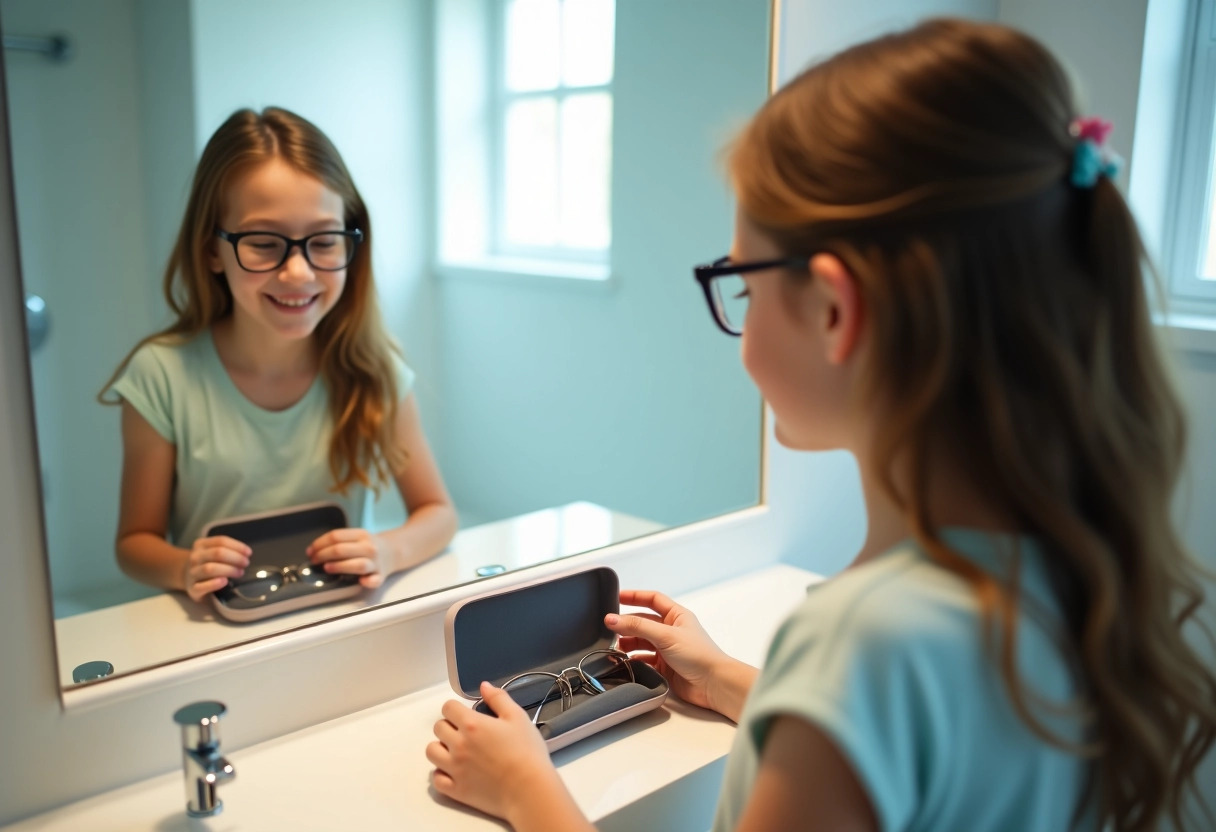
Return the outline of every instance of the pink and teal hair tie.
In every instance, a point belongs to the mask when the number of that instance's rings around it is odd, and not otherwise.
[[[1111,122],[1097,117],[1079,117],[1070,124],[1070,133],[1076,140],[1070,177],[1070,181],[1073,186],[1086,189],[1094,187],[1100,177],[1114,178],[1118,174],[1123,160],[1106,143],[1113,126]]]

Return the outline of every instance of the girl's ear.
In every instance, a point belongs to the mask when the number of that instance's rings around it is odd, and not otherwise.
[[[864,317],[863,303],[856,278],[840,258],[830,253],[821,253],[813,256],[809,262],[814,281],[819,285],[823,300],[820,324],[826,347],[825,357],[831,364],[845,364],[855,352]]]
[[[222,242],[217,235],[212,234],[204,245],[207,258],[210,270],[213,274],[223,274],[225,271],[223,261],[220,255],[219,243]]]

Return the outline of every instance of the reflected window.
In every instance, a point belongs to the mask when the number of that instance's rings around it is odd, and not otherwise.
[[[615,0],[502,0],[499,32],[500,54],[493,160],[498,198],[495,208],[493,242],[496,255],[607,262],[611,238],[612,86],[614,67]]]

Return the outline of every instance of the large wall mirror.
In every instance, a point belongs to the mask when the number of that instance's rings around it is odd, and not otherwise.
[[[689,268],[727,253],[733,211],[720,151],[767,94],[771,12],[762,0],[233,0],[0,0],[23,290],[26,302],[42,493],[61,683],[93,682],[105,664],[118,676],[584,551],[757,504],[761,482],[762,404],[738,363],[738,343],[715,330]],[[219,618],[208,604],[138,584],[118,569],[115,552],[122,456],[119,409],[97,403],[99,389],[136,342],[170,320],[160,283],[199,154],[208,137],[237,107],[284,106],[317,124],[338,146],[369,208],[377,234],[373,262],[382,313],[418,377],[414,395],[462,526],[445,553],[352,599],[240,625]],[[548,246],[542,221],[581,199],[567,243]],[[396,493],[387,493],[365,519],[373,529],[400,523],[405,511]],[[563,176],[564,208],[518,183]],[[545,72],[577,58],[593,68],[548,89]],[[511,107],[521,76],[536,105],[530,123]],[[563,141],[575,161],[553,174],[555,149]],[[585,107],[565,107],[581,93]]]

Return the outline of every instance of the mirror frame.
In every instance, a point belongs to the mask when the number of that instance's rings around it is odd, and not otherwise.
[[[116,674],[90,684],[83,697],[67,696],[64,702],[92,701],[91,697],[98,695],[100,686],[112,691],[118,686],[126,690],[144,689],[169,675],[163,672],[167,666],[192,658],[208,656],[245,645],[251,645],[268,640],[284,632],[311,626],[322,618],[326,621],[337,622],[356,614],[361,614],[381,606],[444,591],[450,583],[473,581],[472,568],[467,566],[459,570],[449,569],[449,574],[435,573],[428,567],[408,576],[399,576],[400,581],[389,581],[384,592],[351,600],[342,604],[307,611],[298,615],[286,616],[243,628],[229,626],[215,627],[201,627],[184,619],[197,617],[206,611],[199,607],[188,616],[179,608],[180,604],[191,606],[181,593],[169,593],[169,599],[158,591],[155,606],[144,604],[109,610],[117,619],[120,615],[126,622],[117,622],[117,627],[129,628],[137,621],[143,621],[150,606],[153,614],[145,617],[151,622],[158,622],[158,612],[166,617],[162,620],[169,630],[147,639],[156,643],[145,647],[145,639],[134,629],[128,630],[131,638],[121,646],[112,640],[104,625],[113,619],[91,615],[65,620],[61,617],[76,611],[63,608],[62,602],[66,594],[75,589],[83,590],[80,594],[82,606],[94,599],[84,593],[91,591],[89,585],[80,580],[88,569],[101,568],[113,571],[115,583],[133,588],[139,585],[122,577],[113,567],[113,555],[107,551],[93,551],[101,558],[89,558],[91,563],[83,573],[75,565],[80,552],[73,556],[59,546],[65,541],[59,537],[68,533],[57,519],[54,505],[47,505],[43,514],[43,531],[46,543],[56,557],[50,558],[52,594],[57,611],[56,634],[60,672],[60,686],[69,690],[78,687],[72,681],[72,667],[87,659],[110,659],[118,669]],[[744,10],[748,14],[753,60],[750,71],[741,74],[747,86],[740,90],[742,105],[729,107],[731,111],[747,112],[757,106],[764,96],[759,89],[762,62],[761,52],[765,47],[763,29],[756,28],[767,24],[769,84],[771,88],[773,72],[771,47],[772,31],[772,17],[760,18],[757,13],[764,13],[763,6],[750,6]],[[746,493],[739,494],[739,499],[720,503],[721,508],[701,513],[702,517],[721,514],[729,505],[730,509],[755,505],[763,501],[762,490],[763,469],[757,470],[758,457],[753,456],[753,447],[746,443],[743,447],[746,453],[745,473],[760,474],[760,479],[741,482],[735,477],[735,491],[741,485],[746,485]],[[41,461],[40,469],[42,476],[54,481],[65,473],[46,455],[49,451],[54,457],[54,446],[49,449],[42,443],[55,441],[55,430],[47,434],[48,424],[54,424],[54,419],[47,421],[48,414],[43,412],[47,403],[35,397],[35,434],[41,440],[38,444],[38,454]],[[763,443],[763,412],[759,397],[746,381],[746,376],[738,371],[738,361],[730,354],[724,358],[735,365],[735,373],[747,387],[751,397],[745,395],[740,405],[745,411],[741,414],[749,423],[739,436],[758,435]],[[698,183],[703,182],[711,187],[722,184],[712,168],[702,165],[700,173],[693,172]],[[680,15],[696,15],[695,8],[676,5],[677,16],[664,15],[670,24],[689,25],[696,21],[692,20],[680,24]],[[18,154],[12,163],[17,174],[22,173],[23,157],[18,153],[22,148],[20,141],[9,152]],[[717,220],[707,226],[703,220],[700,226],[712,236],[721,239],[721,230]],[[55,358],[33,358],[35,382],[43,382],[39,361],[55,360]],[[76,506],[83,508],[84,504],[75,502],[69,494],[67,502],[60,506],[59,512],[73,512]],[[513,570],[523,565],[513,560],[486,558],[487,562],[506,563]],[[445,566],[456,558],[454,554],[445,558],[442,552],[433,566]],[[33,291],[38,287],[33,284],[40,276],[27,274],[26,291]],[[567,548],[564,552],[581,554],[593,548],[585,545]],[[9,58],[8,69],[16,74],[16,69],[23,66],[23,61]],[[15,99],[24,87],[17,85],[14,73],[14,87],[5,91]],[[462,537],[458,537],[451,548],[456,554],[463,555]],[[498,4],[493,0],[478,0],[472,5],[488,8]],[[633,513],[639,516],[649,516],[643,503],[637,506]],[[448,4],[437,1],[435,11],[440,13]],[[20,120],[20,108],[10,112],[10,117]],[[711,330],[704,331],[704,337],[711,338],[719,337]],[[615,534],[616,542],[623,542],[629,535]],[[26,257],[26,268],[35,267],[35,261]],[[106,485],[115,482],[109,479],[98,494],[107,491]],[[436,19],[433,23],[442,32],[441,20]],[[706,95],[712,100],[718,97],[710,90]],[[175,594],[181,603],[169,603]],[[26,206],[20,205],[18,220],[26,219],[19,214]],[[101,542],[106,550],[110,548],[107,540]],[[42,275],[41,280],[46,281],[52,275]],[[453,447],[460,447],[459,441],[452,441]],[[142,674],[136,679],[126,678],[135,674]],[[180,629],[184,631],[179,638],[174,638]],[[672,471],[674,475],[678,481],[680,472]],[[345,628],[351,624],[345,621],[340,627]],[[761,417],[758,424],[752,421],[757,416]],[[713,249],[712,238],[706,247]],[[104,628],[99,632],[96,627],[99,623]],[[639,150],[634,139],[630,144]],[[19,175],[16,182],[20,186],[22,179]],[[683,524],[683,518],[677,518],[676,522]],[[722,204],[728,209],[730,205],[728,201]],[[95,536],[91,541],[94,545],[98,542]],[[454,439],[459,440],[459,434],[453,434]],[[98,508],[104,514],[104,504]],[[427,407],[427,402],[423,401],[420,406]],[[173,609],[168,613],[163,612],[169,607]],[[541,557],[550,557],[552,553],[547,553]],[[103,523],[106,518],[102,516],[99,520]],[[196,67],[196,74],[202,70]],[[468,571],[469,575],[459,574]],[[635,70],[633,77],[638,78]]]
[[[429,595],[351,614],[114,679],[67,689],[60,688],[43,515],[20,271],[4,67],[0,61],[0,324],[0,389],[7,391],[0,404],[0,528],[6,529],[6,578],[0,582],[0,630],[7,634],[0,671],[0,698],[8,713],[0,722],[0,744],[12,760],[0,781],[0,824],[179,767],[180,748],[170,714],[184,703],[206,697],[229,702],[225,744],[235,750],[444,682],[447,677],[442,620],[448,606],[461,598],[592,566],[614,567],[625,585],[645,585],[676,595],[777,562],[796,506],[786,507],[784,525],[768,506],[770,419],[766,412],[761,438],[761,485],[758,505],[618,544]],[[776,88],[781,0],[769,0],[769,94]],[[122,747],[125,753],[92,760],[86,749]]]

